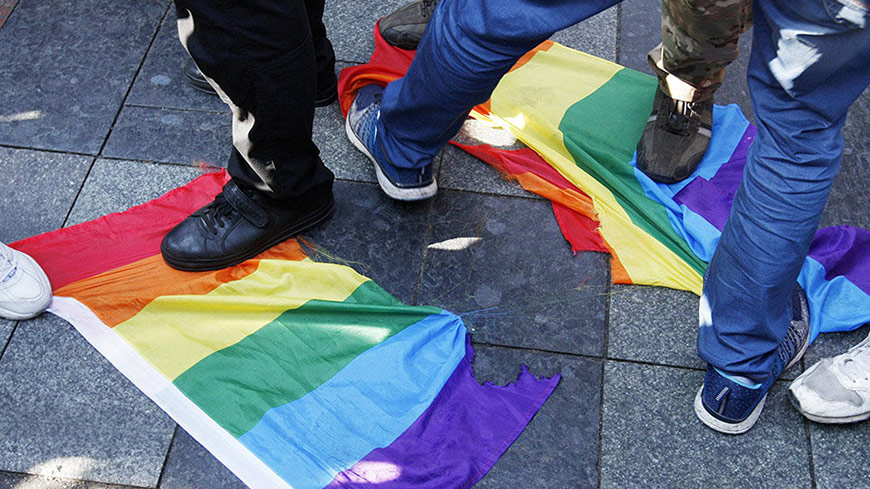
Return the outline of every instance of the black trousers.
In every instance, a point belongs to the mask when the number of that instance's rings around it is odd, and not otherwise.
[[[276,199],[292,199],[334,179],[332,172],[325,167],[311,138],[316,88],[334,85],[335,56],[322,21],[325,0],[176,0],[179,37],[199,68],[233,112],[233,150],[228,163],[228,172],[237,183],[257,189]]]

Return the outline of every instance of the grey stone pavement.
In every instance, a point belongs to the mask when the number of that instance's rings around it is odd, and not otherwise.
[[[609,256],[597,253],[572,254],[560,234],[548,203],[505,181],[488,166],[450,147],[437,159],[442,190],[430,201],[413,204],[392,202],[379,191],[370,165],[346,140],[337,103],[317,110],[315,136],[325,162],[338,174],[336,217],[305,237],[360,270],[406,302],[437,305],[464,315],[477,346],[477,378],[502,383],[514,380],[523,362],[539,375],[563,374],[563,383],[478,488],[761,488],[870,488],[870,422],[840,428],[807,423],[786,401],[786,381],[778,382],[756,427],[746,435],[728,438],[703,427],[693,414],[691,400],[704,375],[695,351],[696,298],[690,293],[645,287],[610,285]],[[230,147],[228,110],[215,98],[194,91],[183,83],[179,68],[186,57],[175,35],[174,14],[169,0],[0,0],[0,65],[0,241],[9,242],[118,211],[150,199],[199,175],[201,166],[221,166]],[[115,370],[64,321],[48,314],[27,322],[0,321],[0,488],[32,489],[59,488],[240,488],[244,485]],[[556,41],[646,72],[645,53],[660,38],[657,0],[630,0],[556,36]],[[870,92],[853,107],[845,131],[846,153],[823,223],[870,227],[870,138]],[[373,48],[373,22],[405,0],[327,0],[326,22],[342,67],[365,62]],[[751,114],[744,76],[750,33],[718,96],[718,103],[736,102]],[[823,336],[809,351],[803,367],[854,344],[867,334],[867,326],[853,333]],[[477,248],[444,252],[426,247],[447,238],[481,237]]]

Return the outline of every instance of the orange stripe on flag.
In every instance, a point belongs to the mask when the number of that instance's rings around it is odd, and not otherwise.
[[[244,278],[257,270],[261,259],[278,259],[298,261],[304,259],[306,255],[296,240],[289,240],[239,265],[221,270],[205,272],[183,272],[167,266],[159,254],[108,271],[93,277],[75,282],[56,290],[54,295],[74,298],[88,307],[108,326],[114,327],[133,317],[152,301],[161,296],[180,295],[205,295],[223,284]]]

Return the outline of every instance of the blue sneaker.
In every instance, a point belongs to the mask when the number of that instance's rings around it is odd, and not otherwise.
[[[793,318],[785,336],[777,348],[773,370],[768,378],[762,383],[750,386],[727,376],[708,363],[705,379],[694,400],[694,410],[699,419],[710,428],[725,434],[742,434],[749,430],[755,423],[761,414],[768,391],[782,372],[798,362],[807,349],[810,334],[808,305],[805,293],[797,284],[793,297]]]
[[[388,196],[397,200],[412,201],[433,197],[437,191],[437,185],[432,172],[432,163],[428,164],[421,168],[401,168],[391,163],[384,152],[381,144],[377,137],[377,124],[380,114],[380,106],[384,88],[375,84],[364,86],[359,90],[346,118],[346,132],[351,142],[373,162],[379,185]]]

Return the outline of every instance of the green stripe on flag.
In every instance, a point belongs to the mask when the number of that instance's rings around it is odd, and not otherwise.
[[[570,107],[566,112],[558,127],[564,136],[564,144],[580,168],[607,187],[635,224],[675,253],[699,273],[703,274],[706,264],[695,256],[683,238],[675,232],[662,205],[646,196],[634,173],[634,168],[629,164],[650,114],[657,83],[654,77],[629,69],[622,69],[600,88]]]
[[[268,410],[300,398],[333,376],[361,353],[427,317],[442,312],[438,308],[405,306],[372,281],[367,281],[343,302],[312,300],[297,309],[286,311],[274,321],[234,345],[213,353],[177,377],[174,382],[176,386],[233,436],[238,437],[250,430]]]

